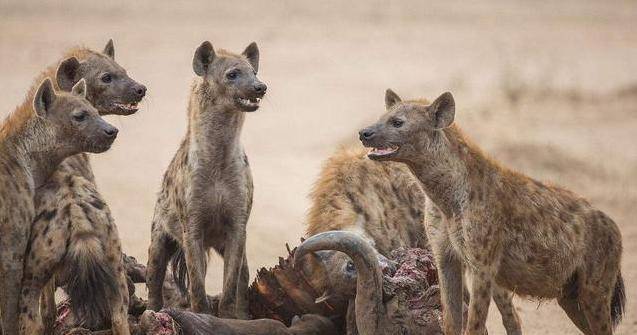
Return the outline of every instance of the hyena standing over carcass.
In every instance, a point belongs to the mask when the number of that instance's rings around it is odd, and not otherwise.
[[[240,56],[223,50],[215,51],[210,43],[206,41],[196,50],[193,61],[193,70],[198,77],[193,85],[188,110],[188,130],[164,177],[161,191],[156,204],[152,228],[152,235],[147,272],[147,283],[149,291],[149,308],[157,311],[163,306],[162,287],[168,262],[173,257],[173,273],[183,288],[187,275],[190,304],[194,312],[212,313],[205,291],[205,279],[208,249],[212,248],[224,258],[223,289],[218,307],[220,316],[232,318],[247,318],[247,292],[249,276],[246,254],[246,227],[252,204],[253,186],[248,160],[240,141],[240,135],[246,113],[256,111],[267,86],[256,78],[260,53],[255,42],[250,44]]]
[[[311,205],[307,218],[307,236],[334,230],[344,230],[354,232],[369,242],[375,249],[378,257],[382,262],[394,250],[400,247],[430,249],[425,232],[424,220],[426,196],[419,182],[406,165],[396,162],[377,162],[369,159],[365,147],[342,147],[326,161],[310,195]],[[351,259],[344,253],[332,250],[326,250],[307,254],[301,264],[305,272],[315,280],[323,281],[319,287],[326,288],[321,300],[328,299],[335,305],[342,305],[336,299],[351,299],[346,292],[355,292],[356,280],[356,270]],[[503,323],[508,335],[522,334],[519,319],[512,303],[512,295],[505,290],[496,287],[493,297],[502,316]]]
[[[585,199],[565,189],[545,184],[501,166],[489,158],[454,125],[455,102],[451,93],[444,93],[431,104],[417,100],[403,101],[389,89],[386,95],[386,114],[375,124],[360,131],[360,138],[364,145],[372,148],[369,154],[370,159],[404,162],[420,181],[427,195],[427,232],[438,264],[446,334],[461,334],[463,327],[461,305],[463,267],[471,273],[471,298],[465,334],[484,335],[488,308],[494,287],[498,285],[520,294],[546,299],[555,299],[578,328],[587,335],[612,334],[623,313],[625,295],[620,269],[622,243],[619,228],[605,213],[595,208]]]
[[[28,95],[26,101],[11,114],[3,123],[0,130],[0,177],[4,186],[0,189],[0,299],[2,317],[2,327],[5,334],[37,334],[42,330],[28,326],[38,321],[37,304],[34,310],[21,310],[18,319],[18,310],[20,294],[24,295],[26,289],[22,289],[23,269],[32,223],[35,216],[34,196],[36,189],[42,185],[65,158],[85,151],[99,153],[108,150],[116,137],[117,129],[102,120],[97,111],[85,98],[86,94],[86,82],[82,80],[72,87],[71,93],[55,92],[51,80],[47,77],[37,89]],[[31,275],[25,274],[24,279],[29,280]]]
[[[54,296],[56,283],[64,288],[70,299],[73,313],[84,328],[100,329],[111,326],[115,334],[128,334],[127,312],[128,308],[128,295],[125,274],[122,270],[121,248],[117,230],[109,209],[98,191],[87,153],[66,158],[51,176],[35,193],[36,216],[33,224],[29,252],[25,265],[24,291],[21,304],[23,311],[34,313],[38,312],[38,299],[44,285],[49,282],[46,288],[43,310],[47,332],[52,332],[52,324],[56,314]],[[87,98],[102,115],[129,115],[137,112],[137,104],[145,96],[146,88],[129,77],[125,69],[114,61],[114,44],[110,39],[101,53],[84,48],[76,48],[67,52],[67,59],[60,63],[59,67],[49,67],[43,74],[56,77],[57,86],[62,90],[68,90],[79,80],[84,79],[87,84]]]

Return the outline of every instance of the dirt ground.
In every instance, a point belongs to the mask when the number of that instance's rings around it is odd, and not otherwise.
[[[260,111],[248,116],[242,137],[253,169],[255,185],[254,209],[249,224],[248,255],[252,276],[259,266],[273,264],[285,251],[284,242],[296,243],[304,230],[304,214],[308,207],[307,194],[323,160],[342,143],[354,142],[357,130],[383,113],[383,91],[389,86],[405,97],[434,97],[447,89],[454,93],[458,106],[457,121],[474,139],[497,158],[535,177],[562,184],[588,197],[617,221],[623,231],[624,253],[622,272],[626,281],[628,300],[626,316],[617,334],[637,334],[637,209],[637,77],[637,2],[551,1],[527,2],[447,1],[443,3],[370,1],[200,1],[196,2],[120,1],[0,1],[0,7],[0,116],[9,113],[21,100],[36,74],[45,66],[57,60],[66,48],[80,44],[99,49],[112,37],[116,47],[116,59],[129,70],[130,75],[148,86],[148,95],[138,115],[110,118],[120,129],[119,137],[111,151],[93,158],[95,174],[117,222],[125,251],[145,263],[153,208],[162,175],[184,134],[186,100],[193,74],[191,64],[193,50],[206,38],[215,46],[240,52],[250,41],[257,41],[261,51],[260,77],[270,86]],[[578,334],[555,303],[517,299],[525,334]],[[211,293],[220,290],[220,260],[215,256],[206,280]],[[493,304],[489,320],[490,335],[504,333]]]

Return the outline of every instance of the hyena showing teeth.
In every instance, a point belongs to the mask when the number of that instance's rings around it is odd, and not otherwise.
[[[125,274],[122,268],[121,248],[117,230],[109,209],[97,189],[87,154],[80,154],[65,159],[50,178],[37,190],[35,196],[36,216],[33,222],[29,253],[25,265],[25,279],[22,305],[25,310],[38,305],[38,296],[47,282],[43,303],[44,317],[47,333],[51,333],[55,314],[54,291],[57,283],[63,287],[70,298],[73,309],[85,328],[98,329],[111,326],[114,334],[129,334],[127,319],[128,299]],[[60,63],[59,68],[51,67],[44,74],[55,76],[57,85],[61,90],[67,90],[82,78],[87,84],[87,98],[97,109],[101,115],[115,114],[122,115],[132,114],[145,94],[146,88],[129,77],[125,69],[115,62],[113,41],[109,41],[102,53],[83,48],[68,51],[69,58]]]
[[[34,201],[35,192],[48,178],[65,158],[85,151],[97,153],[108,150],[116,137],[117,129],[102,120],[97,111],[85,98],[87,93],[86,81],[82,80],[73,86],[70,93],[56,92],[50,79],[47,78],[27,96],[26,101],[2,123],[0,131],[0,178],[4,181],[0,190],[0,305],[4,334],[22,334],[29,335],[42,333],[38,303],[39,291],[32,291],[30,283],[34,281],[47,282],[36,277],[30,272],[22,270],[25,263],[44,261],[28,251],[34,247],[29,242],[32,222],[36,216]],[[25,299],[33,298],[31,304],[25,304]],[[47,213],[43,214],[50,218],[57,213]]]
[[[576,326],[587,335],[612,334],[624,311],[625,297],[623,281],[620,271],[622,240],[620,230],[614,221],[583,198],[568,190],[540,182],[502,166],[484,154],[478,146],[470,142],[454,123],[455,103],[452,93],[444,93],[431,104],[420,101],[402,101],[393,91],[387,90],[387,111],[375,124],[360,131],[361,140],[366,147],[384,147],[397,144],[401,148],[392,155],[369,155],[374,160],[404,162],[419,180],[427,196],[427,230],[439,271],[445,334],[483,335],[486,331],[485,324],[491,298],[496,287],[500,286],[522,295],[556,300]],[[463,324],[461,304],[463,268],[471,274],[471,297],[467,323]]]
[[[252,103],[249,99],[260,99],[266,93],[266,86],[255,76],[258,70],[259,52],[256,43],[250,44],[240,56],[223,50],[215,51],[209,42],[205,42],[196,50],[193,61],[193,69],[197,76],[193,85],[188,110],[188,131],[164,176],[162,187],[157,200],[152,226],[152,236],[147,271],[147,283],[149,291],[149,308],[158,312],[163,305],[162,290],[167,264],[173,257],[173,274],[183,288],[188,280],[188,290],[191,307],[195,313],[211,312],[205,289],[207,251],[212,248],[224,258],[223,289],[219,304],[220,316],[230,318],[247,318],[247,294],[249,274],[245,251],[247,221],[251,210],[253,189],[250,167],[239,138],[246,113],[258,110],[258,102]]]

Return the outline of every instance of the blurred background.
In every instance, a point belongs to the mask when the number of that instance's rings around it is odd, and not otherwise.
[[[194,49],[206,39],[216,47],[241,52],[252,40],[258,43],[261,53],[259,77],[270,87],[260,110],[247,116],[242,138],[254,172],[255,200],[248,231],[248,256],[252,277],[259,266],[271,266],[286,252],[284,243],[297,244],[304,231],[304,216],[308,207],[307,194],[324,160],[343,143],[355,143],[357,130],[383,114],[384,89],[391,87],[404,98],[434,98],[447,89],[457,98],[457,123],[493,157],[536,178],[561,184],[587,197],[616,220],[622,229],[624,242],[623,272],[628,292],[628,309],[618,334],[637,334],[637,209],[637,1],[447,1],[439,3],[420,1],[149,1],[0,1],[0,114],[3,118],[19,104],[40,70],[57,61],[70,46],[83,45],[101,51],[109,38],[114,38],[116,60],[149,89],[140,112],[130,117],[108,117],[121,131],[112,150],[92,158],[98,185],[113,211],[125,252],[146,263],[152,212],[162,175],[185,133],[187,97],[193,76],[191,62]],[[574,327],[555,303],[516,299],[525,334],[578,334]],[[214,255],[206,277],[209,293],[218,292],[221,286],[221,261]],[[492,303],[489,321],[489,334],[504,334],[496,308]]]

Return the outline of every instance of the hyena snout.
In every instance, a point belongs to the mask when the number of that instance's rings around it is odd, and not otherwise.
[[[136,83],[132,85],[132,91],[134,96],[139,100],[140,100],[145,96],[147,88],[144,85]]]
[[[364,143],[373,139],[376,133],[376,131],[372,128],[370,126],[359,131],[359,139]]]
[[[118,129],[105,121],[99,120],[97,123],[97,127],[91,136],[93,140],[89,142],[93,142],[93,147],[89,151],[96,153],[104,152],[109,149],[115,140],[118,133]]]
[[[267,90],[267,86],[265,83],[258,81],[258,82],[254,84],[253,88],[255,93],[258,97],[263,97],[265,94]]]

